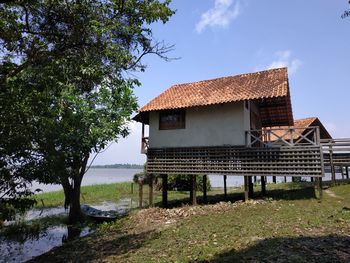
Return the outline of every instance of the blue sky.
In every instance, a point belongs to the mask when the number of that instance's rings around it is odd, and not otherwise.
[[[144,63],[148,65],[145,73],[136,73],[143,85],[135,90],[141,107],[173,84],[195,81],[256,71],[274,67],[287,66],[289,70],[289,77],[294,118],[317,116],[325,125],[333,137],[350,137],[350,119],[348,114],[350,91],[350,18],[340,19],[342,12],[350,7],[347,0],[295,0],[291,1],[271,0],[173,0],[171,7],[178,10],[166,25],[158,24],[152,26],[155,38],[175,45],[175,50],[168,54],[169,57],[179,57],[180,59],[169,62],[150,56],[145,58]],[[132,135],[113,144],[96,158],[94,164],[127,163],[143,163],[145,158],[140,152],[140,139],[141,129],[139,124],[130,124]]]

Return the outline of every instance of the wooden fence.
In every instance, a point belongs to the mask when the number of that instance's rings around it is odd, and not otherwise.
[[[286,146],[267,148],[259,148],[240,146],[242,147],[232,146],[226,146],[222,147],[208,147],[164,148],[149,148],[147,152],[147,172],[153,174],[213,174],[255,176],[293,176],[298,177],[302,176],[315,177],[322,177],[324,173],[322,159],[322,152],[320,146]]]

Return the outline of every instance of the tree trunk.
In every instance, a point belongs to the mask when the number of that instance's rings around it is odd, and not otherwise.
[[[78,180],[73,180],[74,184],[74,185],[71,192],[70,201],[69,219],[69,223],[72,224],[74,224],[80,221],[82,217],[80,202],[80,190],[81,182],[79,182],[79,178]]]
[[[76,164],[72,165],[77,169],[73,169],[73,173],[70,178],[72,179],[71,184],[67,178],[62,179],[62,185],[64,189],[65,197],[65,207],[68,203],[69,207],[69,216],[68,220],[69,224],[75,224],[80,221],[82,217],[80,201],[80,189],[82,180],[86,170],[87,163],[89,158],[89,154],[85,154],[82,160],[77,160]]]

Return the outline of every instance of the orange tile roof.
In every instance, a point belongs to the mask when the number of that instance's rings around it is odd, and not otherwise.
[[[197,106],[201,106],[248,100],[265,99],[289,96],[289,92],[287,68],[279,68],[258,72],[219,78],[183,84],[174,85],[152,100],[139,110],[139,112],[144,112],[160,110],[185,108]]]
[[[234,102],[243,101],[255,101],[259,107],[262,126],[267,127],[282,125],[293,125],[293,116],[289,88],[287,68],[277,68],[254,73],[250,73],[233,76],[182,84],[174,85],[152,100],[139,110],[139,112],[133,119],[140,122],[148,124],[149,120],[149,112],[154,111],[177,109],[193,107],[204,106]]]
[[[320,127],[320,135],[321,139],[330,139],[332,138],[324,126],[321,122],[317,117],[308,117],[310,118],[305,118],[296,120],[294,121],[294,125],[289,128],[294,128],[295,130],[293,134],[293,140],[297,140],[300,136],[300,135],[305,133],[306,132],[308,127],[313,127],[317,126]],[[281,126],[277,127],[271,127],[274,129],[278,129],[273,131],[273,133],[278,136],[271,135],[271,140],[277,140],[277,136],[284,137],[286,137],[283,139],[291,139],[290,134],[286,134],[285,135],[286,131],[285,129],[289,127],[287,126]],[[280,129],[282,130],[277,130]]]

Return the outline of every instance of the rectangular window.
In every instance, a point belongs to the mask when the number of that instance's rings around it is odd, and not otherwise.
[[[169,111],[161,111],[159,114],[159,130],[179,129],[184,129],[185,127],[185,110],[173,110]]]

